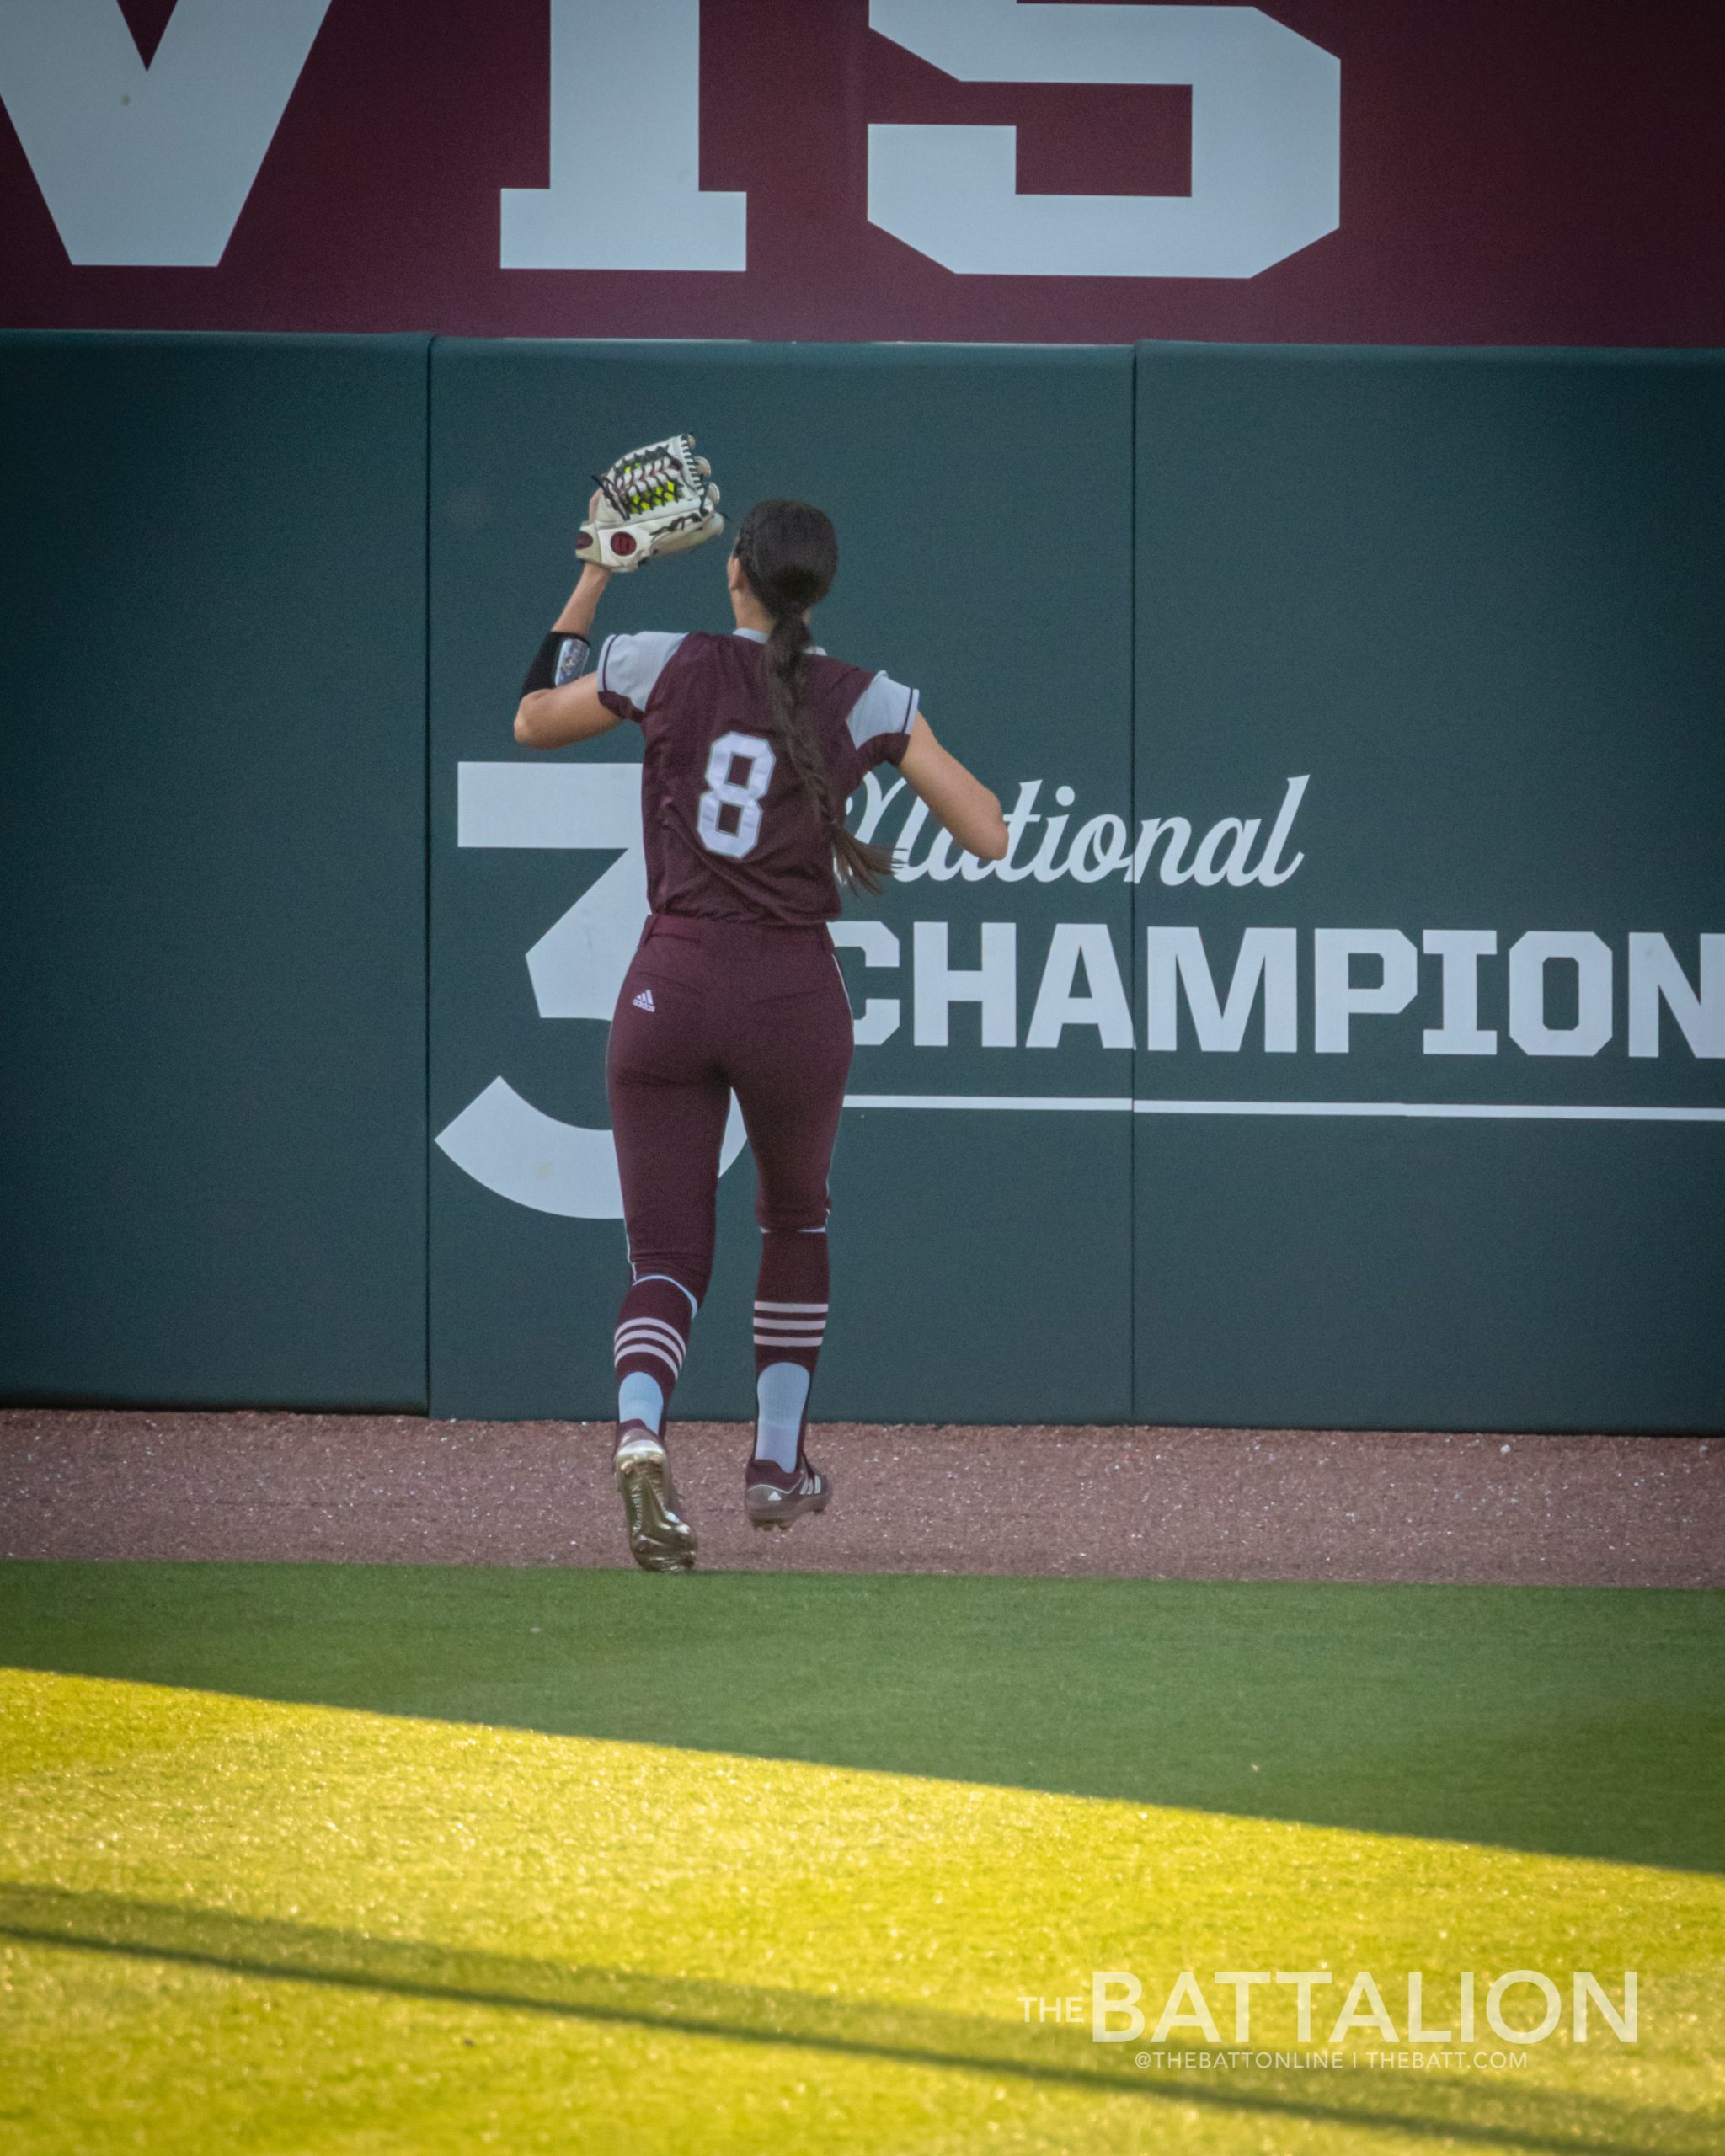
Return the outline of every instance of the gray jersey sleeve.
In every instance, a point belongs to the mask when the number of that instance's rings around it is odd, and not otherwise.
[[[625,704],[638,718],[644,711],[666,664],[684,639],[682,632],[643,632],[611,635],[601,648],[597,671],[601,697],[613,711]]]
[[[877,674],[850,712],[848,725],[852,744],[859,750],[879,737],[906,734],[916,717],[919,693],[894,680],[883,671]]]

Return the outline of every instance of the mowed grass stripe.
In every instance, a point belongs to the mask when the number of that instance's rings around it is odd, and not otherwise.
[[[0,1566],[0,1660],[20,1665],[315,1703],[914,1774],[1699,1870],[1725,1869],[1725,1595],[1687,1592],[700,1574],[686,1580],[560,1570],[33,1563]]]
[[[735,2148],[1339,2150],[1461,2146],[1615,2152],[1717,2145],[1722,2074],[1708,2037],[1722,2004],[1725,1887],[1709,1877],[959,1783],[18,1672],[0,1682],[0,1939],[8,1986],[7,2117],[22,2148],[457,2148],[490,2135],[512,2148]],[[1077,2031],[1024,2025],[1020,1998],[1081,1992],[1092,1967],[1135,1969],[1154,1999],[1180,1968],[1374,1968],[1395,2004],[1401,1972],[1423,1967],[1434,2016],[1453,2003],[1456,1968],[1642,1971],[1641,2043],[1552,2038],[1514,2073],[1146,2074]],[[1258,2008],[1258,2042],[1292,2042],[1286,1994]]]

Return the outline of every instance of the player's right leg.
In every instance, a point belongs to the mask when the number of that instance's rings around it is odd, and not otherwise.
[[[745,1018],[745,1040],[732,1048],[731,1071],[756,1162],[761,1247],[754,1321],[757,1406],[754,1444],[745,1476],[745,1507],[750,1520],[762,1527],[787,1526],[804,1513],[824,1511],[831,1496],[831,1480],[808,1460],[804,1444],[808,1406],[829,1312],[828,1174],[852,1050],[850,1005],[825,931],[780,931],[772,967]]]
[[[708,1007],[695,955],[684,939],[655,937],[652,925],[623,985],[613,1022],[606,1066],[632,1271],[613,1338],[619,1400],[615,1470],[624,1502],[632,1554],[644,1570],[682,1570],[693,1566],[697,1537],[678,1508],[665,1444],[666,1412],[712,1267],[720,1148],[729,1105],[729,1086],[710,1060]]]

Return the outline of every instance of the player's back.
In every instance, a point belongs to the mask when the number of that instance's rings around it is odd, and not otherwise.
[[[840,911],[830,835],[768,716],[763,634],[742,629],[731,634],[642,632],[607,638],[598,661],[601,698],[617,716],[638,722],[644,733],[643,814],[649,903],[654,914],[801,925],[831,919]],[[799,708],[840,802],[854,791],[868,768],[901,757],[917,706],[915,691],[830,658],[814,647],[803,661]]]

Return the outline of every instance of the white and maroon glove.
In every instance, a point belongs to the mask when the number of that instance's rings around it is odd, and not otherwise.
[[[723,531],[725,522],[717,508],[720,495],[707,459],[694,456],[694,437],[684,433],[626,453],[596,478],[599,490],[592,515],[581,526],[575,542],[578,557],[617,572],[632,571],[654,557],[685,551]]]

